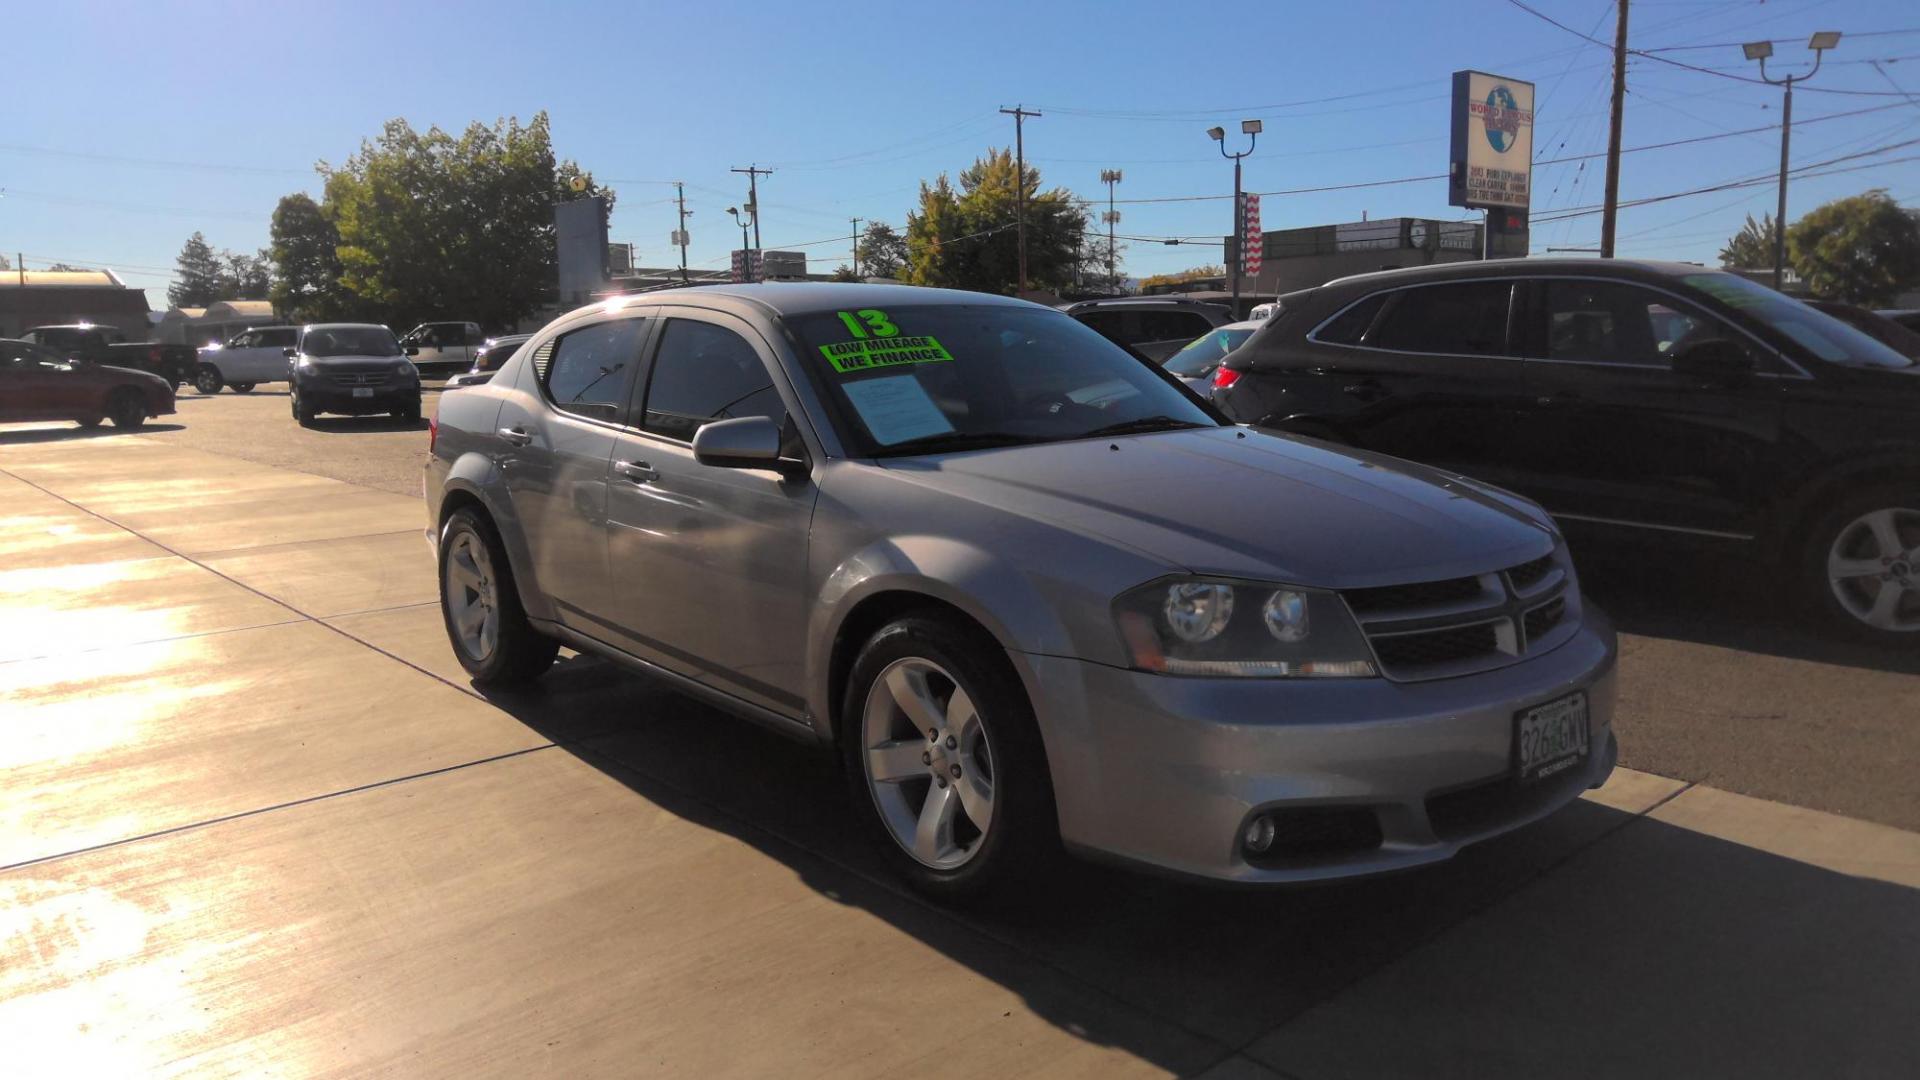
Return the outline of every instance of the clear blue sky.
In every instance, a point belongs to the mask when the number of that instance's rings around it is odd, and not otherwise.
[[[0,250],[40,267],[52,259],[117,268],[164,308],[164,284],[182,241],[197,228],[216,246],[251,251],[268,243],[268,217],[280,194],[319,190],[313,162],[344,159],[388,117],[447,127],[548,109],[558,149],[619,191],[612,239],[637,243],[644,264],[670,263],[671,178],[687,181],[695,264],[722,267],[738,238],[724,212],[745,190],[730,168],[756,162],[777,171],[762,183],[763,243],[770,249],[846,236],[851,216],[903,225],[921,179],[963,168],[985,147],[1012,144],[1012,121],[995,110],[1021,102],[1046,114],[1027,123],[1027,152],[1047,183],[1102,200],[1101,168],[1123,168],[1122,200],[1230,192],[1232,174],[1203,129],[1258,115],[1267,128],[1246,168],[1247,189],[1264,192],[1444,173],[1449,72],[1468,66],[1537,82],[1537,159],[1605,149],[1609,52],[1499,0],[1249,4],[1073,3],[474,3],[151,3],[39,0],[9,9],[8,106],[0,120]],[[1920,137],[1920,8],[1911,0],[1633,0],[1631,44],[1666,57],[1751,76],[1734,41],[1776,37],[1779,60],[1799,62],[1809,31],[1835,28],[1851,35],[1795,101],[1795,166]],[[1777,124],[1780,92],[1637,57],[1629,64],[1627,147]],[[1772,209],[1771,185],[1674,200],[1621,212],[1620,254],[1710,261],[1744,215]],[[1631,200],[1765,174],[1778,167],[1778,136],[1765,131],[1626,156],[1621,197]],[[1265,199],[1267,229],[1397,215],[1460,219],[1440,180]],[[1920,163],[1918,146],[1852,161],[1869,169],[1794,183],[1790,218],[1827,199],[1881,186],[1908,205],[1920,204]],[[1142,237],[1217,235],[1230,229],[1228,202],[1123,204],[1122,232]],[[1600,161],[1537,168],[1534,216],[1601,201]],[[1124,270],[1140,276],[1219,260],[1217,247],[1130,243]],[[1607,0],[1527,0],[1570,27],[1610,40],[1614,16]],[[1534,249],[1597,244],[1598,214],[1534,228]],[[845,243],[806,247],[817,270],[845,259]]]

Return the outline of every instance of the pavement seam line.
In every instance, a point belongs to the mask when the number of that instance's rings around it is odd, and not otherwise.
[[[1443,927],[1437,928],[1391,958],[1385,959],[1300,1008],[1286,1019],[1246,1041],[1233,1052],[1277,1072],[1277,1067],[1248,1052],[1255,1044],[1285,1029],[1313,1010],[1329,1003],[1396,964],[1427,948],[1470,922],[1483,917],[1494,908],[1520,895],[1563,867],[1621,831],[1633,825],[1698,785],[1696,781],[1681,781],[1682,786],[1638,811],[1628,814],[1626,819],[1599,833],[1590,841],[1570,849],[1518,883],[1513,888],[1474,907]]]
[[[0,659],[0,666],[71,657],[124,648],[142,647],[151,645],[238,633],[254,630],[294,625],[315,620],[303,617],[193,633],[112,643],[59,652]]]
[[[273,812],[449,773],[556,748],[555,742],[540,745],[397,777],[393,777],[347,788],[179,825],[131,837],[126,837],[0,866],[0,874],[54,861],[244,819]]]

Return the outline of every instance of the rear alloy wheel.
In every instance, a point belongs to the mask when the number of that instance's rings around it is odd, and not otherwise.
[[[237,393],[249,393],[255,388],[256,384],[251,382],[236,382],[229,385]]]
[[[864,647],[850,674],[841,718],[843,751],[855,799],[884,856],[918,890],[956,901],[1000,893],[1049,863],[1059,843],[1046,760],[1026,697],[1000,649],[984,633],[932,616],[908,616],[885,627]]]
[[[1824,586],[1821,595],[1827,610],[1854,634],[1887,642],[1920,642],[1920,497],[1887,494],[1851,501],[1846,508],[1828,516],[1815,532],[1811,570]]]
[[[200,393],[213,396],[219,392],[223,384],[222,378],[218,369],[208,364],[202,364],[195,370],[193,384]]]
[[[115,427],[123,429],[135,429],[141,427],[148,417],[148,410],[137,392],[129,389],[124,389],[114,393],[108,404],[108,415]]]
[[[506,556],[492,523],[470,508],[456,511],[444,526],[439,547],[439,571],[443,620],[457,659],[479,687],[503,687],[531,681],[550,667],[558,652],[559,642],[533,629],[521,606]]]

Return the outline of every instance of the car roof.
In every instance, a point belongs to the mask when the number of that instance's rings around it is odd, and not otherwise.
[[[1536,258],[1531,257],[1440,263],[1426,266],[1369,272],[1332,279],[1326,285],[1384,284],[1504,276],[1588,275],[1598,272],[1624,277],[1668,278],[1694,274],[1727,272],[1718,268],[1689,263],[1649,260],[1577,258]]]
[[[335,323],[317,323],[304,325],[301,329],[308,331],[324,329],[357,328],[389,330],[389,328],[381,324],[344,322]],[[261,330],[271,327],[256,327]]]
[[[1169,305],[1208,307],[1217,307],[1221,306],[1175,294],[1161,295],[1095,298],[1076,302],[1065,306],[1064,310],[1072,311],[1077,309],[1116,306],[1146,306]]]
[[[825,282],[784,282],[698,286],[623,295],[580,310],[573,315],[598,309],[612,311],[628,306],[682,303],[690,299],[707,301],[709,306],[725,308],[742,302],[783,318],[861,308],[909,305],[986,305],[1051,310],[1031,302],[983,292],[898,285]]]

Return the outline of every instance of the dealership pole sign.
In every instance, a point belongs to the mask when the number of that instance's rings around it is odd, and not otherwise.
[[[1450,204],[1463,207],[1528,209],[1529,205],[1534,116],[1534,84],[1471,70],[1453,74],[1449,187]]]
[[[1246,192],[1242,197],[1243,201],[1241,220],[1241,242],[1242,270],[1244,274],[1257,277],[1261,270],[1263,258],[1263,235],[1260,222],[1260,195]]]

